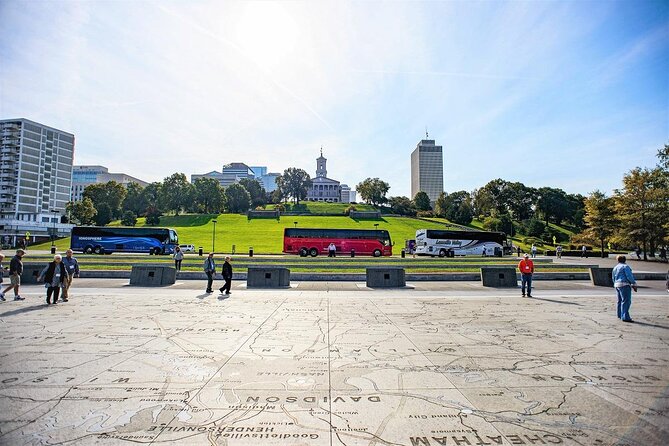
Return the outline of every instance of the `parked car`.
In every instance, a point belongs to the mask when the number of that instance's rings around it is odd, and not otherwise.
[[[195,252],[195,246],[191,244],[181,244],[183,245],[179,245],[181,250],[185,253],[188,252]]]

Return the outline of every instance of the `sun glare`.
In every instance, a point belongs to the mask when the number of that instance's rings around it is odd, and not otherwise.
[[[295,53],[299,35],[299,29],[297,23],[283,5],[266,2],[249,2],[245,6],[237,25],[236,30],[237,43],[244,51],[247,56],[263,67],[270,69],[275,69],[286,63],[291,54]]]

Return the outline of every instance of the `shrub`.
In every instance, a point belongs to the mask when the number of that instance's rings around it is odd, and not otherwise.
[[[544,241],[539,238],[535,237],[525,237],[522,242],[528,245],[529,245],[533,244],[539,247],[543,247],[544,245]]]
[[[419,211],[417,214],[418,217],[428,218],[432,218],[436,216],[435,215],[433,211]]]
[[[137,222],[137,217],[133,211],[128,210],[124,212],[124,213],[121,220],[122,225],[127,226],[135,226]]]
[[[344,214],[347,216],[349,216],[351,212],[352,211],[356,211],[357,209],[354,205],[350,205],[344,210]]]
[[[286,209],[284,205],[282,204],[275,204],[273,208],[281,213],[285,213]]]
[[[160,218],[162,214],[160,210],[155,207],[148,207],[146,213],[146,224],[152,226],[156,226],[160,224]]]

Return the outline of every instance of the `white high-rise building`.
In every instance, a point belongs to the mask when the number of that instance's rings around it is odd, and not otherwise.
[[[131,176],[124,173],[110,173],[107,167],[98,165],[82,165],[73,167],[71,193],[71,201],[78,201],[83,199],[83,192],[86,187],[92,184],[97,184],[106,183],[110,181],[114,181],[127,187],[129,183],[133,182],[142,187],[146,187],[149,183]]]
[[[411,155],[411,198],[415,197],[418,192],[422,191],[426,193],[433,204],[443,191],[443,161],[442,146],[435,145],[435,140],[428,140],[426,139],[419,142],[416,148]]]
[[[66,205],[70,198],[75,138],[73,134],[21,118],[15,119],[0,120],[0,235],[4,244],[16,244],[18,238],[24,238],[28,232],[31,241],[38,237],[48,237],[54,230],[58,236],[68,235],[72,225],[59,223],[66,210]]]

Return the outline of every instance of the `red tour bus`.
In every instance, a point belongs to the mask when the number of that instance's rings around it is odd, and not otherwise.
[[[327,254],[330,243],[334,243],[338,253],[349,254],[352,250],[361,255],[371,255],[375,257],[392,256],[392,244],[388,230],[329,229],[317,229],[285,228],[283,252],[290,254],[298,254],[302,257],[309,255],[315,257],[320,253]]]

